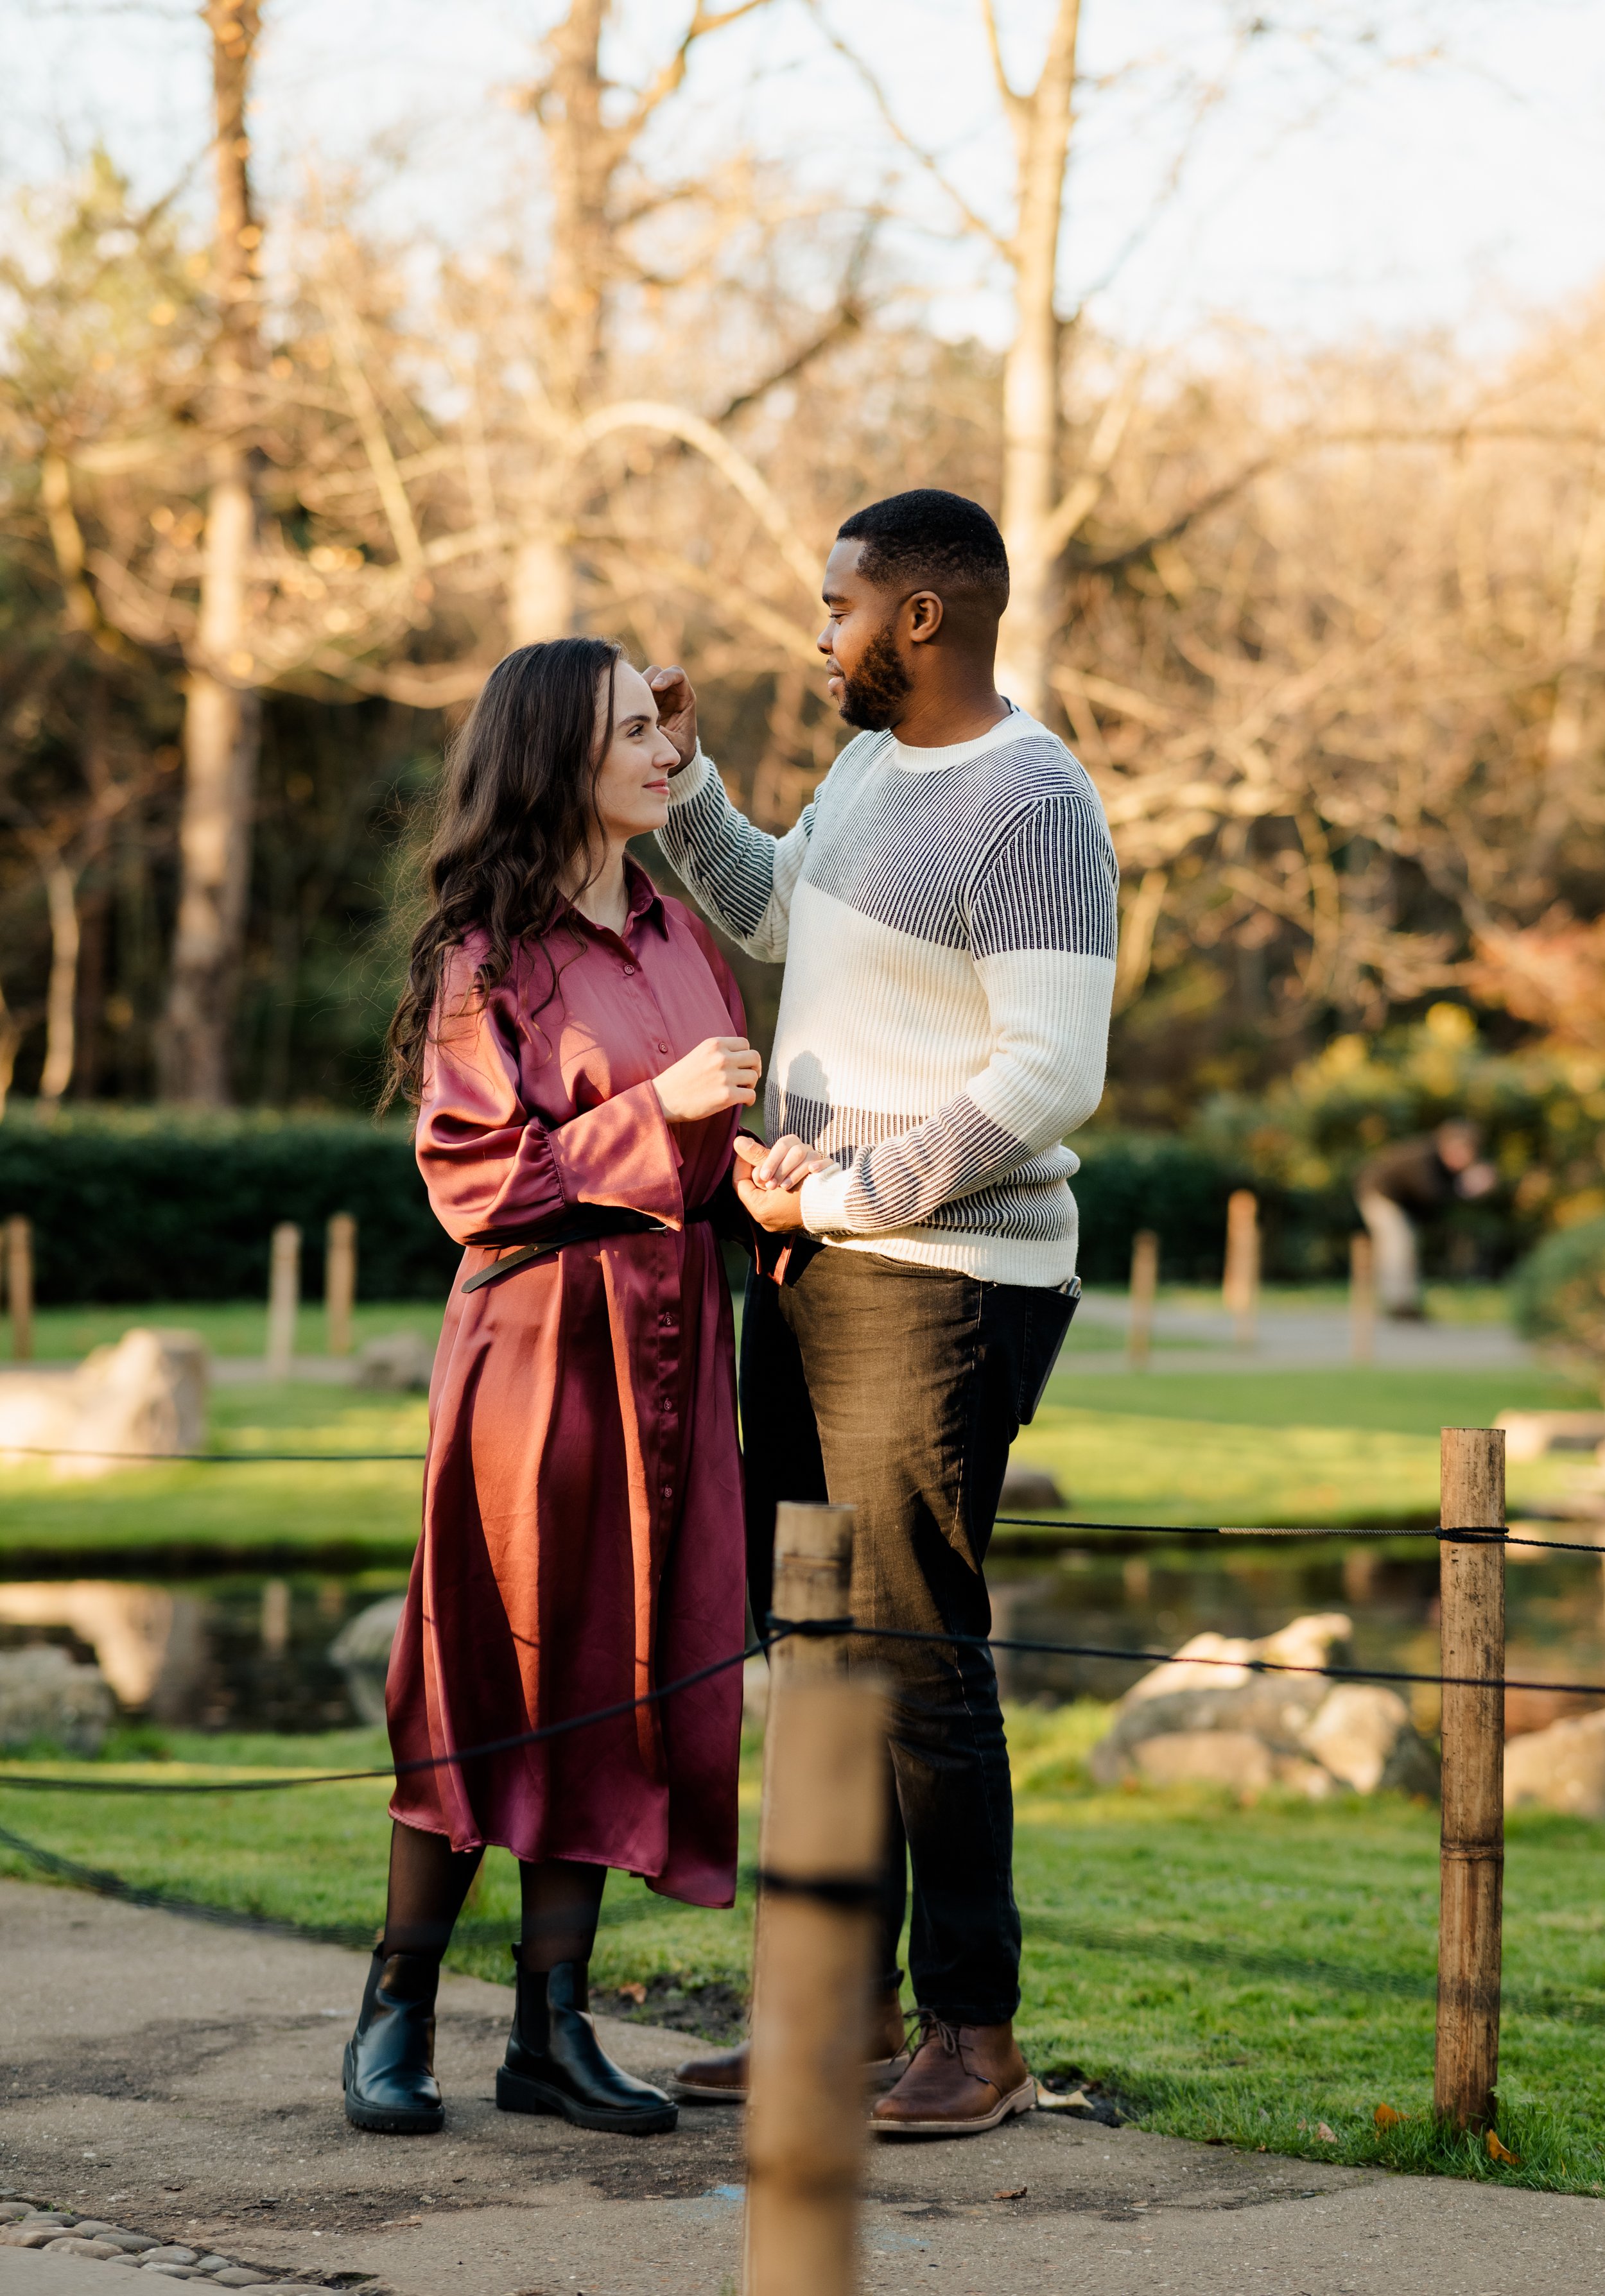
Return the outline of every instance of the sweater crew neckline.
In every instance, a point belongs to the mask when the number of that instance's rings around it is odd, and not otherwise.
[[[899,770],[915,775],[946,770],[967,762],[996,748],[1045,730],[1029,715],[1010,703],[1008,713],[984,734],[967,742],[938,747],[912,747],[893,738],[886,761]]]

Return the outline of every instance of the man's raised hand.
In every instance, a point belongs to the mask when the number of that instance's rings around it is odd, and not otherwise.
[[[683,668],[652,666],[644,674],[657,703],[660,728],[677,749],[682,768],[693,759],[697,745],[696,702],[694,690]]]

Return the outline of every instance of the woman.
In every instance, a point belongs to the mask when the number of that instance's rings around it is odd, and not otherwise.
[[[582,2126],[642,2134],[674,2127],[675,2105],[605,2057],[587,2014],[587,1969],[607,1867],[636,1872],[665,1894],[714,1906],[734,1898],[740,1669],[576,1732],[457,1762],[440,1759],[631,1701],[741,1647],[744,1565],[729,1296],[707,1208],[728,1171],[738,1110],[753,1103],[759,1072],[737,988],[704,925],[656,890],[625,846],[667,818],[669,771],[679,763],[646,682],[610,643],[571,637],[513,652],[492,673],[454,744],[427,874],[433,906],[413,942],[408,981],[391,1029],[392,1086],[418,1102],[417,1156],[437,1217],[465,1250],[434,1363],[421,1541],[390,1666],[387,1713],[398,1770],[386,1921],[345,2062],[346,2115],[357,2127],[396,2133],[440,2129],[444,2115],[432,2069],[433,2010],[440,1959],[486,1844],[503,1845],[520,1861],[523,1903],[513,2029],[496,2094],[504,2110],[559,2113]]]

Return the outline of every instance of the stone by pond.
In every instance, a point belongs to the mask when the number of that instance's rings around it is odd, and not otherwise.
[[[1293,1668],[1352,1664],[1352,1622],[1340,1613],[1302,1616],[1271,1636],[1252,1639],[1199,1634],[1182,1645],[1174,1662],[1143,1676],[1119,1702],[1108,1734],[1093,1748],[1089,1767],[1096,1782],[1106,1786],[1133,1779],[1155,1784],[1207,1783],[1252,1793],[1276,1784],[1317,1800],[1346,1791],[1365,1793],[1390,1790],[1436,1796],[1438,1763],[1396,1693],[1381,1685],[1334,1684],[1318,1674],[1255,1672],[1250,1660]]]

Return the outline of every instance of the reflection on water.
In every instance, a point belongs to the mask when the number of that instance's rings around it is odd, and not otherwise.
[[[0,1648],[50,1640],[99,1665],[126,1713],[191,1728],[309,1732],[379,1718],[383,1674],[402,1573],[360,1574],[145,1581],[0,1582]],[[1356,1664],[1433,1672],[1437,1667],[1437,1556],[1332,1542],[1315,1547],[1181,1549],[1157,1545],[1148,1554],[1078,1549],[1037,1560],[998,1559],[989,1570],[997,1634],[1113,1647],[1173,1648],[1206,1628],[1230,1636],[1263,1636],[1303,1612],[1343,1611],[1354,1620]],[[1507,1584],[1509,1671],[1545,1680],[1605,1681],[1605,1628],[1600,1562],[1587,1556],[1547,1556],[1527,1563],[1512,1556]],[[1004,1694],[1024,1702],[1119,1696],[1143,1669],[1120,1661],[1000,1652]],[[1510,1732],[1535,1728],[1588,1702],[1546,1693],[1511,1693],[1508,1703]],[[1418,1689],[1411,1701],[1422,1727],[1436,1726],[1436,1693]]]
[[[0,1582],[0,1648],[47,1640],[69,1647],[79,1660],[97,1662],[127,1715],[206,1730],[318,1731],[374,1718],[372,1691],[364,1673],[341,1665],[330,1648],[348,1621],[404,1582],[399,1574],[369,1573],[353,1577],[223,1578],[165,1585],[114,1581]]]

